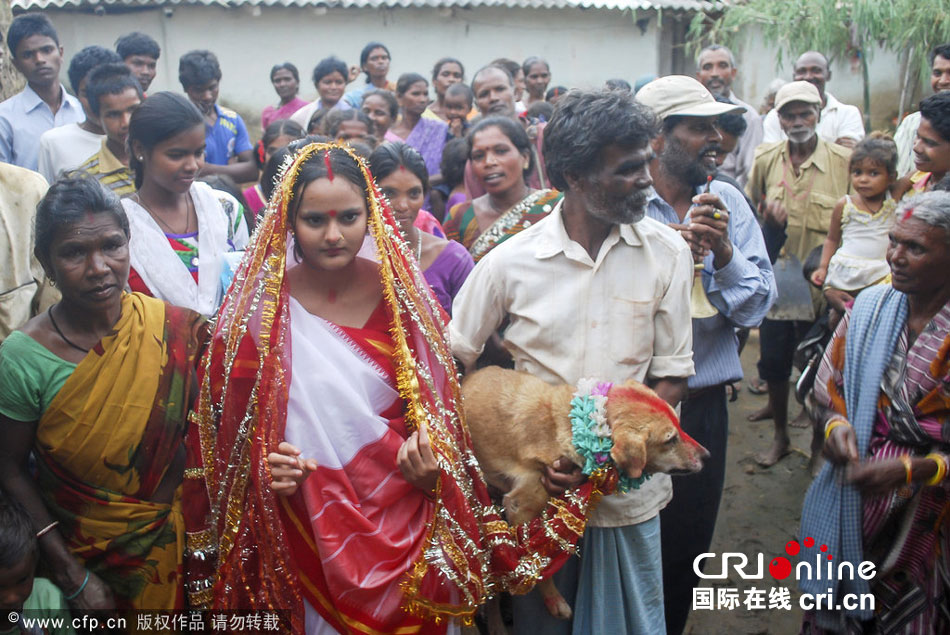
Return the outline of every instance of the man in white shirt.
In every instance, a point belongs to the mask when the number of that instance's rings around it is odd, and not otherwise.
[[[58,79],[64,51],[59,43],[58,35],[47,17],[39,13],[26,13],[15,18],[7,31],[7,44],[12,55],[13,66],[27,79],[27,86],[19,93],[0,103],[0,160],[36,171],[38,158],[38,139],[43,132],[55,127],[84,120],[81,103],[67,92]]]
[[[674,407],[686,393],[686,378],[693,373],[689,296],[693,269],[689,247],[673,229],[644,216],[652,182],[647,165],[654,155],[649,143],[657,130],[655,116],[625,91],[573,91],[561,98],[545,132],[543,150],[553,186],[565,193],[563,199],[547,217],[494,249],[478,263],[455,299],[450,334],[453,352],[467,368],[472,368],[490,336],[507,320],[502,342],[514,359],[515,368],[552,383],[575,384],[586,376],[613,382],[635,379],[650,385]],[[665,633],[658,512],[671,500],[670,478],[655,474],[637,490],[605,497],[589,520],[579,561],[574,557],[554,576],[557,586],[574,611],[573,621],[560,621],[550,617],[538,592],[513,598],[516,633]]]
[[[92,45],[80,50],[71,60],[67,73],[72,87],[82,106],[86,119],[80,123],[73,123],[51,129],[43,133],[38,140],[40,145],[37,171],[51,184],[62,173],[75,169],[91,156],[98,152],[105,134],[97,118],[91,113],[85,91],[88,77],[93,69],[103,64],[120,62],[121,58],[113,51],[100,46]]]
[[[825,90],[826,83],[832,78],[826,56],[816,51],[809,51],[801,55],[795,63],[793,74],[793,81],[807,81],[817,88],[822,101],[817,133],[823,140],[848,147],[852,147],[866,135],[861,112],[857,107],[842,103]],[[779,121],[777,110],[773,109],[766,117],[763,124],[764,132],[762,143],[769,143],[787,139]]]
[[[918,111],[908,115],[902,120],[895,133],[894,140],[898,147],[898,159],[897,170],[899,176],[904,176],[915,171],[913,148],[916,140],[921,115]],[[934,48],[930,55],[931,67],[930,85],[934,93],[950,90],[950,43],[945,43]]]
[[[755,108],[738,98],[730,88],[738,72],[734,56],[728,48],[720,45],[710,45],[702,50],[697,57],[697,67],[696,78],[716,97],[724,97],[732,104],[743,108],[742,115],[746,123],[746,131],[739,137],[735,147],[726,157],[719,170],[737,181],[744,187],[753,163],[755,148],[762,142],[763,132],[762,119]]]

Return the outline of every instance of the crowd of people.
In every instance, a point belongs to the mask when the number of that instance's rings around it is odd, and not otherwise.
[[[801,529],[846,562],[873,561],[879,574],[872,580],[801,580],[803,591],[874,594],[877,609],[822,608],[805,613],[802,632],[950,633],[950,178],[950,43],[932,51],[932,95],[890,135],[865,132],[860,111],[826,91],[831,74],[826,56],[810,50],[795,60],[791,82],[775,82],[761,110],[732,91],[739,66],[730,49],[714,44],[699,52],[696,75],[611,79],[592,91],[550,85],[557,72],[542,58],[494,60],[470,75],[458,59],[440,58],[429,73],[390,77],[390,50],[379,41],[366,44],[355,67],[331,55],[315,64],[311,77],[318,99],[302,100],[298,67],[284,61],[269,71],[277,100],[261,113],[261,137],[255,144],[241,115],[217,103],[222,72],[214,52],[194,49],[178,60],[182,92],[149,92],[162,49],[147,33],[125,34],[112,49],[93,44],[72,55],[67,72],[73,95],[59,81],[64,51],[48,17],[31,12],[14,18],[4,40],[27,88],[0,105],[0,607],[7,611],[153,609],[283,609],[282,629],[299,633],[459,632],[494,595],[511,593],[509,626],[517,633],[682,633],[689,618],[696,558],[710,548],[724,486],[729,428],[727,404],[743,379],[739,353],[750,328],[760,329],[760,361],[747,389],[768,394],[768,405],[750,418],[774,420],[774,442],[755,458],[766,469],[789,453],[789,393],[805,404],[800,418],[813,427],[813,483],[805,497]],[[581,391],[591,382],[642,381],[677,410],[682,430],[710,451],[701,473],[673,478],[660,473],[621,493],[615,468],[586,473],[564,456],[545,468],[546,509],[526,526],[509,527],[475,459],[461,401],[464,374],[486,365],[502,365]],[[572,619],[556,619],[533,584],[550,575],[573,611]]]

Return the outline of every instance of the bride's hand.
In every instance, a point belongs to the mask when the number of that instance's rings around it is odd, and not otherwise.
[[[397,453],[397,463],[405,479],[411,484],[427,494],[434,494],[440,471],[429,441],[426,427],[423,423],[420,429],[412,433],[399,449]]]
[[[285,441],[279,444],[276,452],[272,452],[267,456],[266,460],[270,468],[273,479],[270,484],[271,489],[279,495],[286,496],[293,495],[310,473],[317,469],[317,462],[313,459],[304,459],[300,458],[301,451],[291,444]]]

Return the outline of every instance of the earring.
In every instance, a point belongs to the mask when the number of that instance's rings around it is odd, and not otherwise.
[[[48,283],[50,287],[54,287],[55,285],[55,280],[51,277],[49,278],[48,279]]]
[[[140,156],[136,158],[138,159],[137,160],[141,162],[142,161],[144,161],[144,157]]]

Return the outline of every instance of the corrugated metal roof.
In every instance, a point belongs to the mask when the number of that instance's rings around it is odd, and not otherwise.
[[[195,5],[233,7],[254,6],[269,7],[273,6],[312,7],[318,6],[352,8],[434,7],[475,7],[494,6],[516,8],[591,8],[617,10],[638,9],[659,9],[692,11],[712,9],[722,4],[722,0],[661,0],[657,1],[641,0],[12,0],[11,5],[16,10],[59,8],[131,7],[184,6]]]

